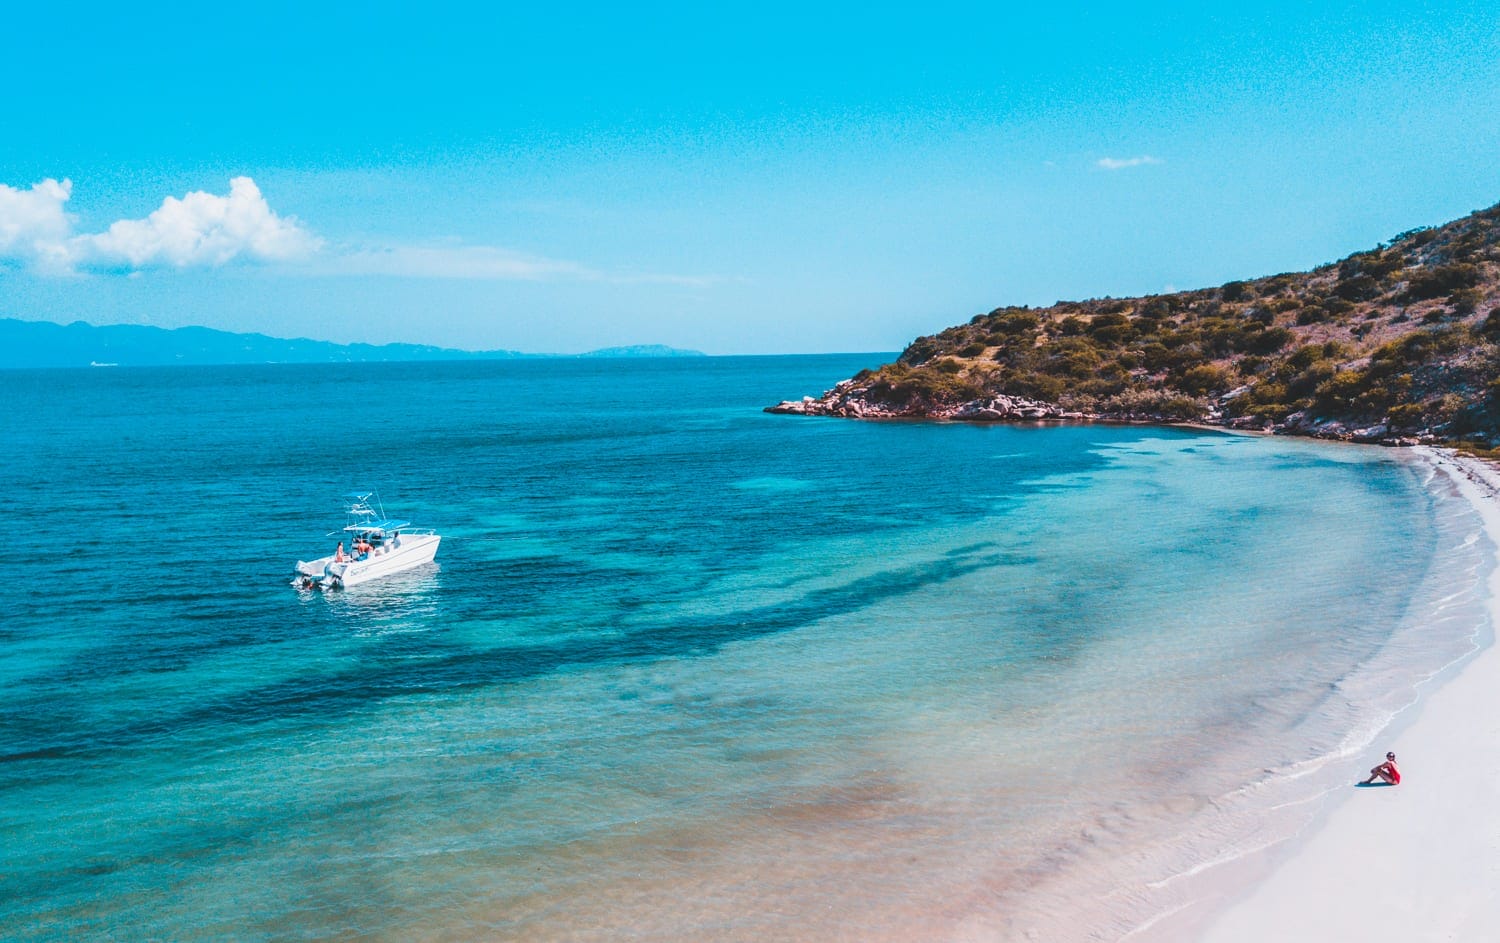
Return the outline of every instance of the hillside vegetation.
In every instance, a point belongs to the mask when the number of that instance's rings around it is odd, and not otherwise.
[[[1470,441],[1492,446],[1500,428],[1500,209],[1499,205],[1445,225],[1401,233],[1390,242],[1305,273],[1287,273],[1205,289],[1134,298],[1060,302],[1046,308],[1004,307],[912,343],[896,361],[843,382],[820,398],[784,403],[772,411],[862,417],[918,417],[985,420],[1068,418],[1203,422],[1233,427],[1366,440]]]

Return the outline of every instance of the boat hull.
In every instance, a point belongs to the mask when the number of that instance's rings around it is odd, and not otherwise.
[[[332,556],[310,562],[299,562],[296,569],[299,578],[320,580],[325,586],[351,587],[433,562],[441,539],[439,535],[402,534],[398,545],[385,547],[361,560],[350,560],[335,562]]]

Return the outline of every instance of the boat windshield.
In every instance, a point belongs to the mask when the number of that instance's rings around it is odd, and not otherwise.
[[[382,520],[355,523],[345,527],[343,531],[359,534],[379,534],[409,528],[411,522],[396,520],[384,519]]]

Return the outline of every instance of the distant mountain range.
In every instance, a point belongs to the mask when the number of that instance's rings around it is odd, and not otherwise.
[[[604,348],[577,355],[523,353],[509,350],[470,351],[415,344],[343,344],[305,339],[282,339],[259,334],[241,334],[200,327],[169,329],[136,325],[92,325],[78,320],[66,326],[50,322],[0,319],[0,369],[56,367],[197,365],[288,363],[339,363],[559,358],[702,357],[703,353],[653,344]]]

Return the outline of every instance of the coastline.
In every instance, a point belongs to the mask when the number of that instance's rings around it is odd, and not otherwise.
[[[1155,409],[1092,411],[1069,408],[1049,401],[1002,395],[948,404],[919,402],[898,407],[867,400],[868,391],[851,379],[841,381],[819,397],[805,396],[800,400],[785,400],[762,410],[771,414],[881,421],[911,421],[1022,425],[1108,424],[1180,427],[1243,434],[1274,434],[1323,440],[1394,447],[1433,446],[1444,441],[1428,432],[1401,435],[1383,422],[1370,425],[1335,419],[1311,419],[1299,413],[1295,421],[1272,423],[1249,417],[1227,418],[1223,412],[1224,398],[1201,416],[1187,417]]]
[[[1492,564],[1500,542],[1500,468],[1444,450],[1423,448],[1420,453],[1474,508],[1490,546],[1492,565],[1486,578],[1488,631],[1476,637],[1477,649],[1418,686],[1418,700],[1392,720],[1359,758],[1348,763],[1349,788],[1340,791],[1311,828],[1271,855],[1265,875],[1236,894],[1227,894],[1221,909],[1184,926],[1165,914],[1156,926],[1140,927],[1135,939],[1200,940],[1209,943],[1248,943],[1261,940],[1314,941],[1345,939],[1388,941],[1486,939],[1500,932],[1500,860],[1493,854],[1500,845],[1500,653],[1493,643],[1494,626],[1500,618],[1500,568]],[[1361,789],[1353,786],[1388,748],[1401,758],[1404,777],[1399,787]]]

